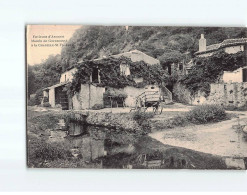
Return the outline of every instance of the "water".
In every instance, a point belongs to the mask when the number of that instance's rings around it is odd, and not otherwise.
[[[176,158],[171,154],[164,155],[162,151],[166,151],[167,147],[146,135],[138,135],[118,129],[113,129],[102,127],[86,125],[80,122],[73,121],[66,125],[67,128],[59,131],[66,131],[66,136],[62,139],[56,139],[62,142],[65,147],[69,148],[73,156],[89,164],[93,164],[95,163],[100,164],[102,168],[123,168],[127,169],[138,168],[186,168],[187,166],[185,159]],[[61,133],[53,134],[53,139],[57,135],[61,137]]]
[[[53,139],[61,142],[66,148],[70,150],[74,158],[84,162],[93,167],[97,164],[97,168],[118,168],[123,169],[142,168],[155,169],[153,168],[164,169],[182,169],[186,168],[191,169],[222,169],[226,168],[223,158],[217,157],[207,154],[198,152],[184,148],[167,145],[163,144],[147,135],[134,134],[120,129],[107,128],[98,126],[86,125],[81,122],[71,121],[62,131],[67,133],[63,138],[63,134],[57,132],[53,134]],[[55,139],[57,135],[59,138]]]
[[[98,160],[103,162],[109,161],[108,157],[116,155],[120,153],[124,155],[127,154],[129,155],[134,153],[135,149],[134,145],[138,139],[139,136],[125,132],[116,132],[116,130],[102,127],[90,126],[84,125],[78,122],[70,122],[69,127],[68,135],[65,139],[64,142],[69,145],[71,149],[74,156],[80,158],[84,161],[89,163]],[[119,168],[123,168],[121,165]],[[104,167],[104,162],[103,164]]]

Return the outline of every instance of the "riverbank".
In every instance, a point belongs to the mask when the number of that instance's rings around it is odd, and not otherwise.
[[[97,125],[90,125],[82,129],[82,133],[77,136],[73,136],[61,137],[57,139],[52,138],[50,133],[52,129],[58,128],[58,124],[60,118],[68,115],[68,113],[78,114],[78,112],[61,111],[52,109],[42,110],[34,110],[38,108],[30,108],[27,113],[27,120],[28,160],[28,167],[42,167],[67,168],[71,167],[90,168],[135,168],[139,169],[144,168],[175,169],[227,169],[225,159],[217,155],[208,154],[180,147],[164,144],[149,136],[138,133],[128,130],[123,130],[120,128],[112,128],[118,124],[129,123],[129,118],[124,117],[122,118],[118,116],[125,113],[110,113],[106,115],[98,113],[91,113],[87,115],[91,121],[91,124],[98,123]],[[114,117],[115,123],[109,129],[107,121],[113,119],[110,117]],[[132,125],[136,125],[133,121]],[[104,117],[108,116],[107,120]],[[129,115],[129,113],[124,114]]]

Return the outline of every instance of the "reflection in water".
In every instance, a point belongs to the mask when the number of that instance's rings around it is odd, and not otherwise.
[[[100,158],[101,157],[123,153],[129,154],[133,153],[135,149],[133,145],[136,140],[136,136],[125,132],[120,132],[116,133],[113,129],[110,129],[102,127],[90,126],[84,125],[79,122],[70,122],[68,126],[69,128],[68,136],[65,140],[66,144],[69,144],[73,155],[81,158],[85,161],[90,162]]]
[[[70,122],[69,125],[69,135],[72,136],[77,136],[81,135],[86,132],[86,126],[84,125],[80,122],[74,121],[76,122]]]
[[[155,140],[148,136],[138,135],[127,132],[123,130],[111,129],[103,127],[93,126],[89,126],[76,122],[68,124],[68,135],[64,140],[64,145],[69,147],[74,157],[78,158],[87,163],[93,164],[95,163],[104,168],[123,168],[127,169],[136,168],[179,168],[177,169],[186,168],[206,168],[212,164],[213,160],[216,165],[225,166],[221,164],[222,160],[217,158],[212,160],[212,157],[189,150],[185,149],[180,149],[165,145]]]

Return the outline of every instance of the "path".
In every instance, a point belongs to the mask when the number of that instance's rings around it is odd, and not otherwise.
[[[221,156],[235,158],[240,158],[247,157],[247,138],[243,134],[243,133],[231,127],[238,124],[237,118],[233,118],[233,119],[217,123],[206,125],[197,125],[186,127],[182,127],[171,129],[167,129],[161,132],[150,133],[149,136],[163,143],[164,144],[186,148],[201,152],[208,153]],[[247,112],[233,112],[240,114],[240,124],[247,124]]]

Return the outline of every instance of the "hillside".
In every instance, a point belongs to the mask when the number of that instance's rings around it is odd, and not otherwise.
[[[128,30],[123,26],[85,26],[75,32],[72,38],[68,41],[68,45],[62,49],[61,55],[54,56],[50,56],[47,60],[40,64],[32,66],[29,66],[28,70],[30,77],[28,81],[28,94],[34,93],[38,89],[52,85],[59,82],[59,75],[69,67],[76,66],[78,61],[83,60],[88,60],[132,50],[137,49],[155,58],[158,58],[163,66],[183,59],[185,52],[187,56],[188,61],[198,49],[198,39],[200,38],[200,34],[204,33],[208,45],[221,42],[226,39],[231,38],[237,38],[246,37],[246,28],[224,28],[214,27],[212,28],[206,27],[151,27],[129,26]]]
[[[226,39],[231,38],[237,38],[246,37],[246,28],[223,28],[189,27],[149,27],[129,26],[127,31],[125,26],[112,26],[108,27],[100,26],[90,26],[88,27],[83,27],[77,30],[74,35],[69,41],[70,47],[64,47],[61,54],[62,63],[63,69],[75,65],[78,60],[87,60],[109,55],[116,54],[130,50],[137,49],[160,60],[163,65],[172,62],[177,61],[183,58],[184,53],[190,54],[191,58],[198,49],[198,39],[200,38],[200,34],[205,34],[207,41],[207,45],[221,42]]]

